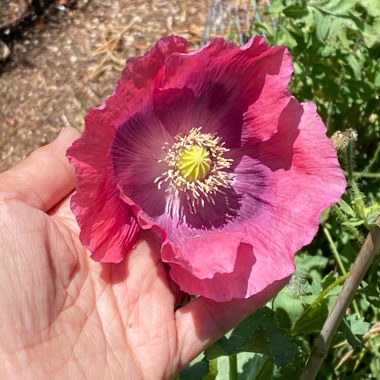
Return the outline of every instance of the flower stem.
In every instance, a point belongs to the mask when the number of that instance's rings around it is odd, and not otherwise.
[[[329,243],[332,252],[335,258],[342,275],[346,275],[348,273],[347,272],[342,261],[339,253],[334,242],[330,233],[326,227],[323,227],[323,231]],[[360,319],[361,315],[357,303],[354,299],[353,301],[353,305],[355,312]]]
[[[300,380],[314,380],[318,373],[322,363],[327,353],[333,338],[344,316],[349,305],[352,301],[361,282],[368,270],[376,254],[380,248],[380,229],[376,224],[368,234],[353,265],[351,270],[337,299],[334,306],[326,320],[322,329],[319,335],[314,342],[314,346]],[[380,216],[376,221],[380,224]]]
[[[237,361],[237,356],[236,354],[234,355],[230,355],[229,358],[229,380],[238,380],[238,376]]]
[[[354,202],[358,204],[359,208],[359,210],[363,210],[365,206],[362,196],[355,178],[354,179],[353,170],[353,166],[354,166],[353,162],[354,158],[353,159],[354,153],[353,142],[350,142],[346,148],[347,168],[349,182],[353,192],[354,198]]]
[[[335,205],[332,205],[332,209],[335,213],[339,219],[341,223],[345,223],[344,225],[351,233],[356,239],[359,243],[363,243],[363,238],[359,231],[353,226],[350,224],[348,219],[340,209],[338,205],[337,204],[333,204]]]
[[[380,173],[362,172],[353,172],[353,174],[356,179],[365,178],[372,178],[379,179],[380,177]]]
[[[339,254],[339,253],[331,236],[331,235],[326,227],[323,227],[323,231],[327,239],[332,252],[335,258],[339,268],[341,272],[341,274],[345,275],[347,273],[344,266]]]

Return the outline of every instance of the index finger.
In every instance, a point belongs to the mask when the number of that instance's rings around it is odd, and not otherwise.
[[[54,141],[47,145],[37,149],[25,160],[13,168],[0,174],[0,201],[16,199],[28,204],[33,207],[46,212],[61,200],[75,188],[75,175],[73,167],[70,165],[65,155],[67,149],[75,139],[79,137],[79,132],[72,128],[68,127],[63,129]]]

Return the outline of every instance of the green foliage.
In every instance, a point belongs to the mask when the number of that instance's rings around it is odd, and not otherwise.
[[[180,373],[180,379],[243,379],[262,380],[299,378],[312,347],[315,336],[319,333],[328,314],[331,310],[368,231],[375,223],[380,210],[380,0],[274,0],[263,9],[254,4],[254,8],[260,12],[255,15],[251,34],[263,34],[271,45],[285,44],[293,56],[295,74],[291,86],[292,93],[300,100],[317,102],[319,112],[328,126],[329,135],[334,135],[334,143],[338,150],[339,158],[346,171],[348,187],[343,200],[322,214],[320,232],[306,251],[299,253],[296,258],[297,271],[287,286],[265,307],[259,310],[208,349],[204,357]],[[328,355],[322,366],[318,379],[377,379],[380,372],[380,256],[370,269],[340,326]],[[237,373],[230,364],[231,354],[237,361]]]
[[[380,8],[378,0],[369,1],[349,0],[292,1],[287,0],[274,0],[261,19],[266,21],[254,24],[252,33],[262,33],[271,45],[283,44],[289,47],[295,62],[295,76],[292,85],[292,90],[301,100],[311,100],[317,103],[321,116],[328,124],[330,131],[352,128],[358,131],[359,136],[366,134],[359,140],[363,147],[362,161],[368,160],[372,151],[376,148],[380,133],[379,115],[380,111],[379,91],[380,81],[380,67],[379,63],[380,51]]]
[[[298,356],[298,350],[296,345],[289,337],[285,336],[282,330],[279,326],[275,318],[275,314],[268,306],[260,309],[245,320],[238,326],[234,329],[229,337],[223,337],[205,352],[206,359],[210,360],[225,355],[233,355],[239,352],[251,352],[260,353],[271,357],[276,365],[282,366],[293,359]]]

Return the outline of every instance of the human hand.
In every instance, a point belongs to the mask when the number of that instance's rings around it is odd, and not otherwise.
[[[78,239],[79,229],[69,206],[69,199],[74,187],[74,173],[65,156],[65,151],[79,135],[73,128],[65,128],[54,142],[33,152],[29,158],[14,168],[0,175],[0,289],[0,372],[4,378],[31,379],[59,378],[88,379],[165,379],[170,378],[200,352],[274,295],[284,283],[277,283],[263,295],[259,294],[250,299],[219,303],[200,297],[175,311],[175,306],[182,295],[168,275],[166,266],[160,260],[160,241],[151,233],[144,231],[135,247],[121,264],[102,264],[93,261]]]

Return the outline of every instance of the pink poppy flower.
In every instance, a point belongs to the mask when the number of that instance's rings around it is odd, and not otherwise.
[[[91,109],[86,116],[84,133],[66,153],[77,172],[76,192],[72,198],[72,208],[81,229],[80,240],[92,253],[93,259],[103,262],[121,262],[135,242],[139,229],[153,229],[162,239],[161,259],[170,265],[170,275],[183,291],[221,301],[249,297],[268,288],[271,284],[289,277],[294,271],[294,254],[312,240],[318,228],[321,211],[339,200],[345,188],[345,179],[325,127],[312,103],[299,103],[287,90],[293,70],[291,58],[285,46],[269,47],[262,37],[254,37],[241,48],[222,39],[215,39],[198,51],[187,53],[188,43],[182,37],[173,36],[162,39],[145,55],[128,61],[114,92],[100,107]]]

